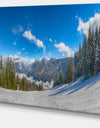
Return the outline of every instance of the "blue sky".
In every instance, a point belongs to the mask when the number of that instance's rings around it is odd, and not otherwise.
[[[71,5],[43,6],[23,7],[16,7],[0,8],[0,53],[2,53],[3,57],[10,55],[14,56],[18,56],[23,58],[38,59],[45,57],[52,58],[60,58],[73,56],[74,51],[79,49],[78,48],[80,43],[82,44],[83,34],[87,34],[89,25],[90,25],[94,28],[96,25],[100,25],[99,20],[100,22],[100,4],[93,4],[89,5]]]

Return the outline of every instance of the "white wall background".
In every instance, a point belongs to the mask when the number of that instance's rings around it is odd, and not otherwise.
[[[100,116],[96,115],[92,115],[77,113],[61,111],[45,109],[41,108],[36,108],[17,105],[3,104],[1,102],[0,107],[0,128],[100,128]]]
[[[81,3],[79,4],[86,3],[100,3],[100,0],[0,0],[0,6],[17,6],[15,5],[19,6],[20,4],[20,6],[27,5],[45,5],[43,4],[47,5],[50,4],[48,5],[59,4],[77,4]]]
[[[0,103],[0,128],[41,128],[74,128],[100,128],[100,116],[96,115],[92,115],[76,113],[62,111],[48,110],[50,109],[37,108],[22,106],[15,105],[5,104]],[[46,4],[44,5],[51,4],[49,5],[56,4],[70,4],[75,3],[73,4],[84,3],[99,3],[100,1],[100,0],[0,0],[0,6],[19,6],[28,5],[40,5]]]

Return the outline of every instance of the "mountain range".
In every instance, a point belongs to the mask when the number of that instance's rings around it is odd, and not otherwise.
[[[68,59],[72,59],[71,58],[67,58],[55,59],[53,58],[49,59],[45,57],[40,60],[36,60],[32,63],[29,63],[22,60],[21,58],[17,57],[11,57],[12,61],[14,61],[15,65],[15,72],[18,73],[23,73],[27,75],[28,77],[32,76],[33,78],[33,79],[45,81],[51,81],[51,79],[55,79],[55,78],[57,75],[59,71],[59,65],[61,64],[62,71],[64,75],[65,78],[66,74],[66,64]],[[6,63],[6,59],[4,59],[4,63]]]

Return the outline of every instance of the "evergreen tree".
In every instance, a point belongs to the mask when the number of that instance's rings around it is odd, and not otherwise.
[[[3,66],[2,75],[2,85],[4,86],[1,86],[5,88],[5,70]]]
[[[57,73],[54,78],[54,86],[59,85],[59,77]]]
[[[82,51],[81,44],[79,45],[79,49],[78,62],[78,76],[82,76]]]
[[[68,83],[72,82],[73,76],[73,70],[72,59],[67,61],[67,65],[66,78],[67,76],[66,82]]]
[[[99,28],[99,32],[98,36],[99,34],[98,39],[98,70],[100,73],[100,26]]]
[[[94,68],[95,64],[95,48],[94,35],[94,31],[92,31],[91,44],[91,51],[90,64],[90,72],[92,76],[94,74],[94,70],[95,66]]]
[[[23,90],[24,92],[25,88],[25,78],[23,74],[23,76],[21,86],[21,90]]]
[[[3,84],[2,80],[3,82],[2,76],[2,72],[0,68],[0,87],[2,87],[2,82]]]
[[[1,54],[0,63],[0,87],[3,87],[3,64],[2,60],[2,56]]]
[[[2,55],[1,56],[0,64],[1,70],[2,71],[3,70],[3,66]]]
[[[11,75],[11,87],[14,91],[16,88],[16,83],[15,72],[15,68],[14,63],[11,63],[12,70]]]
[[[90,47],[91,41],[91,28],[89,28],[88,36],[87,47],[87,70],[88,68],[87,72],[89,76],[90,74],[90,63],[91,51],[91,45]]]
[[[40,91],[43,90],[43,84],[42,84],[38,86],[37,86],[35,82],[32,82],[29,80],[23,75],[23,78],[19,78],[17,73],[17,76],[16,77],[15,71],[15,67],[14,62],[10,59],[12,58],[7,57],[6,65],[4,69],[4,67],[2,59],[2,55],[1,54],[0,63],[0,87],[3,87],[9,89],[15,90],[16,89],[26,91],[30,91],[32,88],[32,90],[36,90]],[[63,81],[63,75],[61,71],[61,69],[58,71],[60,72],[59,75],[60,81]]]
[[[86,80],[87,76],[87,71],[88,69],[87,66],[88,68],[87,63],[87,50],[86,52],[87,48],[87,39],[85,35],[84,34],[84,38],[82,48],[82,73]]]
[[[19,84],[19,80],[18,73],[16,79],[16,84]]]
[[[59,84],[62,84],[64,82],[64,78],[62,69],[61,68],[61,64],[59,64]]]
[[[10,89],[10,85],[9,72],[9,56],[7,59],[6,67],[5,78],[6,84],[6,88]]]
[[[76,81],[77,75],[77,64],[76,53],[74,53],[74,60],[73,73],[73,80]]]
[[[96,26],[95,36],[95,40],[94,38],[95,42],[95,68],[98,73],[98,57],[99,53],[98,49],[99,37],[98,32],[98,28]]]
[[[75,73],[76,77],[79,77],[79,52],[75,52],[74,55],[74,61]]]

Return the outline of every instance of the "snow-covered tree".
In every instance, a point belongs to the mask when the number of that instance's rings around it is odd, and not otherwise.
[[[66,81],[68,83],[72,82],[73,78],[73,69],[72,58],[71,60],[67,60],[67,65],[66,78],[67,76]]]

